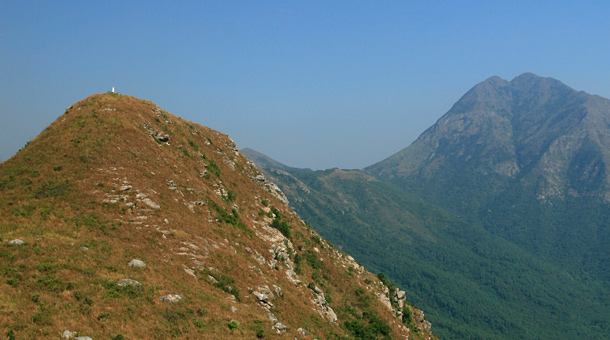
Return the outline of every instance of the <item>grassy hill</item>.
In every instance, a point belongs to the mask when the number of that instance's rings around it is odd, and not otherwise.
[[[393,284],[366,271],[350,257],[320,237],[283,202],[283,198],[226,135],[169,114],[151,102],[115,93],[96,94],[76,103],[12,158],[0,164],[0,299],[0,328],[7,339],[53,338],[88,336],[94,339],[251,339],[255,338],[342,339],[426,339],[435,338],[421,311],[396,298]]]

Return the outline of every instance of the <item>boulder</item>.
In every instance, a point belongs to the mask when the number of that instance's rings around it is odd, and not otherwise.
[[[175,294],[166,294],[166,295],[159,297],[159,301],[164,302],[172,303],[172,304],[180,302],[184,297],[183,295]]]
[[[146,264],[142,261],[137,259],[133,259],[127,264],[131,267],[140,268],[146,268]]]
[[[131,286],[135,288],[137,290],[141,289],[142,285],[141,283],[135,280],[131,279],[121,279],[116,282],[117,285],[122,287],[126,287]]]
[[[10,241],[7,243],[10,245],[23,245],[25,242],[23,240],[19,239],[14,239]]]
[[[286,331],[286,326],[279,322],[278,322],[272,327],[277,330],[277,333],[285,333]]]
[[[77,337],[77,332],[72,332],[68,330],[65,330],[62,335],[62,338],[65,339],[73,339],[76,335]]]

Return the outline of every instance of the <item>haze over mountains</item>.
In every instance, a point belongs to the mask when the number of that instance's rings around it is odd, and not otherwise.
[[[610,295],[606,292],[610,281],[610,215],[608,207],[610,200],[610,100],[574,90],[557,80],[525,73],[510,81],[492,77],[475,86],[454,104],[452,108],[410,146],[390,157],[359,171],[330,170],[318,171],[291,168],[245,150],[245,154],[266,169],[265,173],[280,186],[297,212],[326,238],[351,253],[367,267],[387,273],[407,288],[407,296],[428,312],[443,339],[541,339],[604,338],[610,331]]]

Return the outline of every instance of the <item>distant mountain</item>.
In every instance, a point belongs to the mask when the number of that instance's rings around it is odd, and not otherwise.
[[[351,253],[367,267],[384,272],[406,287],[408,298],[426,310],[441,337],[449,339],[540,339],[604,338],[610,331],[610,296],[605,288],[610,284],[610,225],[609,192],[610,100],[576,91],[556,80],[525,73],[508,82],[494,76],[477,85],[467,93],[441,118],[410,146],[385,160],[359,171],[338,170],[314,171],[295,170],[285,166],[263,170],[285,193],[292,207],[327,239]]]
[[[284,202],[285,198],[239,150],[229,136],[170,114],[149,101],[115,93],[95,94],[76,103],[19,152],[0,166],[0,337],[8,339],[266,339],[276,338],[321,339],[436,339],[423,313],[406,302],[402,291],[384,277],[375,276],[313,231]]]
[[[568,197],[594,197],[604,202],[610,202],[610,100],[576,91],[552,78],[542,78],[530,73],[525,73],[508,82],[497,77],[490,78],[471,89],[435,124],[427,130],[410,146],[390,157],[365,169],[369,173],[419,193],[437,202],[460,209],[470,210],[483,205],[492,197],[512,186],[521,185],[539,200],[547,202]]]
[[[597,266],[610,257],[610,251],[606,245],[610,240],[610,215],[608,207],[610,200],[610,100],[574,90],[556,80],[525,73],[508,82],[494,76],[477,85],[467,93],[434,125],[426,131],[410,146],[385,160],[366,168],[366,172],[385,180],[459,215],[474,223],[481,223],[489,230],[549,260],[610,280],[610,270]]]
[[[249,148],[245,148],[240,151],[247,157],[247,158],[251,160],[255,163],[260,167],[265,168],[270,168],[282,170],[288,170],[297,171],[300,169],[287,166],[259,152]]]

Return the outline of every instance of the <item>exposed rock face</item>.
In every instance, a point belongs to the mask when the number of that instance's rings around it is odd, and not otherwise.
[[[330,306],[327,301],[322,290],[316,285],[313,290],[314,294],[314,303],[319,307],[318,311],[320,315],[326,318],[335,323],[338,321],[337,317],[334,311]]]
[[[256,291],[253,292],[253,293],[258,300],[258,301],[264,308],[268,310],[274,307],[273,303],[271,303],[269,296],[269,295]]]
[[[162,133],[153,128],[149,123],[143,121],[142,125],[146,130],[151,137],[160,142],[168,142],[169,140],[169,135],[167,134]]]
[[[267,190],[269,192],[277,198],[284,204],[289,204],[288,199],[278,186],[274,183],[268,181],[263,174],[259,172],[256,176],[251,176],[251,180]],[[252,162],[252,166],[256,166],[253,164]]]

